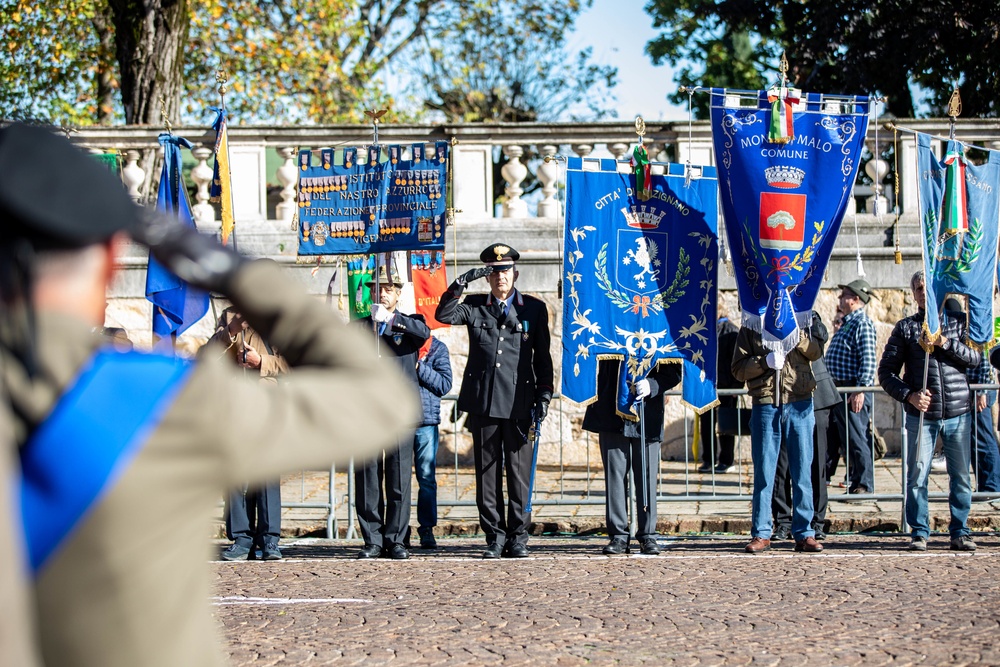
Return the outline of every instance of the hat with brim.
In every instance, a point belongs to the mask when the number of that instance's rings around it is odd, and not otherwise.
[[[139,226],[141,211],[128,195],[120,179],[105,166],[51,128],[14,124],[0,130],[0,218],[4,221],[0,229],[0,244],[22,239],[28,240],[37,248],[79,248],[105,241],[118,232],[130,232]]]
[[[480,258],[485,265],[499,268],[512,267],[519,258],[519,252],[512,248],[504,244],[498,243],[494,243],[482,251]]]
[[[868,282],[862,279],[857,279],[846,284],[839,284],[838,288],[845,289],[852,291],[865,305],[873,298],[878,299]]]
[[[385,265],[379,267],[379,270],[377,278],[373,275],[369,277],[365,283],[369,288],[373,287],[377,282],[380,285],[387,285],[391,284],[398,288],[403,288],[403,283],[395,270],[391,271],[388,276]]]

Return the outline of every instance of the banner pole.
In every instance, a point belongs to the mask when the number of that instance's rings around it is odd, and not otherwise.
[[[646,447],[645,416],[645,401],[643,398],[639,403],[640,437],[640,454],[643,494],[643,508],[644,512],[648,512],[650,503],[649,494],[649,465]]]

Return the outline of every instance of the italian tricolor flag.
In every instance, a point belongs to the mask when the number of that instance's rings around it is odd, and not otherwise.
[[[768,101],[771,105],[771,114],[767,140],[774,143],[788,143],[794,136],[794,131],[792,106],[799,101],[799,92],[783,85],[779,88],[773,88],[768,91]]]
[[[944,157],[943,164],[947,165],[945,183],[942,217],[942,232],[948,234],[966,233],[969,228],[966,183],[966,162],[964,156],[956,151],[951,151]]]

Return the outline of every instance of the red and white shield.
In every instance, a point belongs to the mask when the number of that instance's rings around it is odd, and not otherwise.
[[[780,250],[800,250],[804,243],[806,195],[802,194],[763,192],[760,196],[760,245],[764,248]]]

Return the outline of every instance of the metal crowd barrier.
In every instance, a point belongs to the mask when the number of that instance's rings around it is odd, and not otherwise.
[[[691,418],[693,411],[684,409],[684,468],[681,480],[667,480],[662,459],[658,467],[656,503],[704,502],[746,502],[752,498],[752,482],[747,480],[744,471],[752,471],[752,462],[743,439],[750,433],[743,433],[738,418],[734,454],[735,475],[725,474],[725,480],[736,480],[736,491],[720,491],[723,473],[716,473],[714,463],[710,472],[698,473],[692,471],[693,458]],[[602,465],[598,462],[593,466],[590,453],[593,435],[584,431],[587,441],[585,460],[585,486],[581,489],[567,490],[563,440],[565,412],[562,408],[562,396],[555,395],[548,417],[558,419],[558,437],[559,457],[558,492],[536,491],[533,503],[535,507],[570,505],[604,505],[603,488],[598,495],[590,482]],[[283,496],[282,507],[297,509],[320,509],[325,511],[327,538],[339,535],[340,521],[347,520],[346,537],[350,539],[357,536],[352,463],[347,470],[346,481],[338,490],[336,466],[329,469],[327,499],[323,502],[305,500],[305,472],[302,476],[300,501],[287,501]],[[845,486],[844,493],[828,493],[829,502],[853,502],[872,501],[900,503],[900,525],[905,527],[905,481],[907,477],[907,456],[908,446],[903,405],[893,400],[894,409],[899,411],[899,427],[901,450],[899,456],[900,490],[882,490],[874,480],[870,493],[850,494]],[[452,490],[438,485],[438,507],[474,506],[476,501],[461,498],[460,481],[459,430],[456,426],[451,433],[453,455],[452,470],[454,481]],[[874,470],[874,418],[876,406],[873,398],[869,419],[868,446]],[[972,474],[977,472],[978,463],[975,452],[976,411],[973,403],[971,452]],[[838,387],[839,394],[860,392],[874,394],[885,394],[881,387]],[[988,501],[1000,498],[1000,493],[973,492],[973,501]],[[747,397],[747,389],[719,389],[719,396]],[[973,402],[980,391],[996,391],[1000,385],[971,385],[974,392]],[[935,502],[948,501],[948,492],[928,492],[928,500]],[[849,440],[843,447],[846,479],[850,479]],[[441,400],[454,404],[457,400],[457,395],[449,394]],[[675,486],[680,483],[681,492],[666,492],[665,486]],[[415,512],[417,483],[413,479],[413,506]],[[670,390],[665,396],[680,396],[680,390]],[[715,444],[714,412],[711,424],[712,439]],[[692,486],[709,487],[708,492],[693,490]],[[551,447],[552,441],[541,442],[541,447]],[[845,399],[843,409],[847,417],[848,404]]]

